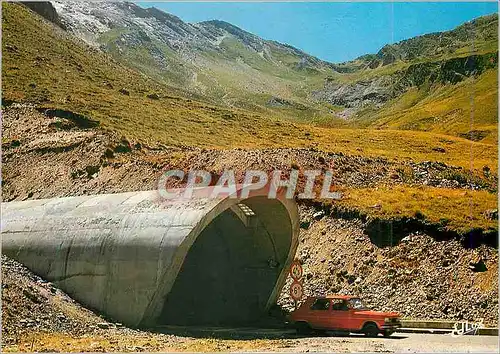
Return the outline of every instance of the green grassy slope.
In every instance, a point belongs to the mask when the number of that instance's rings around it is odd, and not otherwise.
[[[127,28],[115,28],[100,35],[98,40],[105,50],[117,60],[137,69],[158,80],[172,86],[184,88],[215,100],[222,106],[250,109],[267,115],[290,119],[296,121],[328,121],[331,126],[336,124],[335,118],[323,104],[310,99],[310,91],[321,88],[324,78],[335,73],[330,65],[288,46],[270,41],[266,41],[227,23],[220,21],[207,21],[201,25],[215,32],[222,30],[229,31],[217,46],[200,46],[182,51],[174,50],[160,40],[137,36],[142,30],[132,25]],[[286,101],[286,105],[278,106],[268,103],[274,96]],[[135,43],[123,39],[134,32],[136,39]],[[262,51],[257,51],[255,47],[261,47]]]
[[[356,126],[366,128],[416,130],[440,133],[458,136],[489,144],[498,144],[498,74],[498,17],[496,14],[479,18],[464,24],[451,31],[420,36],[391,45],[386,46],[377,54],[364,56],[354,61],[343,64],[343,68],[351,72],[331,78],[336,82],[348,85],[358,82],[375,80],[384,77],[393,83],[389,90],[394,97],[379,108],[369,104],[361,108],[350,121]]]
[[[374,70],[396,63],[405,64],[426,61],[434,61],[443,60],[455,57],[494,52],[498,50],[498,14],[483,16],[463,24],[449,31],[432,33],[419,36],[384,46],[377,54],[368,54],[351,61],[339,64],[337,68],[349,72],[357,71],[368,68]]]
[[[254,141],[254,131],[261,127],[266,131],[282,130],[271,122],[245,112],[219,108],[201,101],[192,100],[192,95],[157,82],[76,41],[60,30],[19,4],[3,3],[3,56],[2,60],[3,102],[29,102],[41,107],[65,109],[85,115],[100,122],[101,126],[118,131],[134,139],[177,145],[223,146]],[[147,98],[151,94],[157,94],[159,99]],[[119,91],[123,89],[127,90],[125,94]]]
[[[464,139],[426,133],[383,130],[331,129],[302,124],[296,124],[267,115],[239,109],[226,109],[191,98],[186,98],[187,93],[172,88],[152,80],[137,72],[117,63],[109,57],[93,50],[74,40],[65,33],[19,4],[3,3],[3,56],[2,60],[3,102],[30,102],[40,107],[66,109],[99,121],[102,127],[117,131],[133,140],[157,144],[222,148],[241,147],[312,147],[327,151],[335,151],[358,155],[377,156],[400,159],[437,160],[459,166],[469,167],[469,156],[463,154],[473,146],[474,168],[481,169],[483,165],[496,166],[497,146],[470,142]],[[432,148],[438,145],[445,147],[446,153],[436,152]],[[156,93],[160,99],[147,98],[151,93]],[[123,88],[129,91],[128,95],[119,92]]]
[[[440,85],[432,87],[415,88],[407,92],[376,112],[365,113],[370,116],[366,120],[373,122],[367,127],[427,131],[460,136],[474,140],[479,140],[484,143],[496,144],[498,140],[498,99],[497,70],[490,70],[476,78],[470,78],[455,85]]]

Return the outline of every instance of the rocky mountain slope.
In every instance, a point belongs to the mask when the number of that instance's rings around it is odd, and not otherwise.
[[[52,2],[68,30],[92,45],[112,54],[114,58],[164,82],[210,97],[225,106],[246,108],[272,115],[336,126],[348,125],[362,127],[433,131],[493,143],[497,142],[496,116],[490,112],[496,109],[496,84],[492,83],[497,67],[497,33],[498,15],[491,15],[476,19],[449,31],[429,34],[386,45],[377,54],[368,54],[349,62],[337,64],[324,62],[293,47],[261,38],[223,21],[211,21],[189,24],[176,17],[155,8],[143,8],[131,3],[110,3],[103,6],[76,2]],[[485,107],[475,113],[475,127],[470,130],[470,117],[462,99],[464,88],[455,86],[463,80],[465,86],[475,85],[477,79],[478,107]],[[459,105],[459,111],[451,109],[446,103],[451,100],[451,106]],[[414,108],[420,114],[408,114]],[[433,115],[425,114],[430,109]]]
[[[223,108],[217,101],[160,83],[118,62],[106,54],[87,46],[67,32],[43,19],[22,5],[5,3],[2,10],[4,31],[2,47],[3,106],[8,106],[14,103],[31,103],[41,110],[52,109],[52,116],[72,117],[82,124],[98,124],[104,128],[112,130],[132,140],[152,147],[160,145],[223,148],[301,147],[318,149],[327,152],[339,152],[355,155],[411,159],[417,161],[441,161],[455,166],[470,167],[469,155],[464,155],[463,151],[470,150],[470,142],[464,139],[417,132],[371,130],[321,128],[310,124],[290,123],[289,119],[277,119],[272,115],[248,110]],[[497,147],[475,142],[471,154],[474,169],[480,170],[485,166],[492,170],[496,169]],[[274,98],[273,103],[279,111],[302,112],[282,100]]]
[[[435,33],[416,37],[383,47],[377,54],[363,56],[353,61],[341,64],[339,68],[347,74],[340,78],[328,78],[323,89],[314,92],[315,97],[343,107],[340,115],[356,126],[365,127],[431,131],[461,136],[471,140],[497,143],[497,113],[498,16],[494,14],[470,21],[450,31]],[[472,106],[468,97],[474,100]]]
[[[180,18],[155,8],[143,8],[131,2],[123,2],[102,4],[84,3],[73,1],[56,2],[52,3],[61,19],[72,32],[86,40],[91,45],[101,47],[101,38],[113,30],[117,32],[125,31],[130,32],[114,38],[113,43],[123,50],[128,46],[142,45],[157,41],[162,43],[186,55],[187,60],[195,61],[197,56],[204,52],[216,51],[222,56],[227,55],[222,45],[225,40],[230,38],[239,41],[248,52],[260,53],[261,58],[276,65],[289,65],[290,68],[316,70],[325,69],[332,65],[303,52],[296,48],[273,41],[263,39],[226,22],[215,20],[191,24],[183,22]],[[280,61],[280,57],[290,56],[290,60],[286,62]],[[248,65],[253,65],[250,61],[246,62],[244,57],[240,58]]]
[[[249,167],[267,170],[274,168],[288,169],[292,164],[309,168],[335,166],[334,182],[345,192],[351,188],[377,190],[387,187],[393,192],[413,185],[423,192],[430,181],[440,181],[431,193],[455,191],[448,215],[438,210],[440,217],[449,216],[456,223],[459,209],[471,199],[476,205],[475,224],[479,226],[479,220],[490,221],[492,226],[497,222],[480,201],[479,195],[494,187],[495,181],[464,174],[462,170],[444,164],[404,162],[328,153],[310,149],[216,150],[185,148],[152,148],[124,140],[117,134],[98,127],[81,127],[70,117],[56,117],[31,107],[14,105],[3,111],[4,136],[17,138],[3,145],[3,173],[2,200],[23,200],[62,196],[153,189],[165,168],[179,168],[187,171],[192,168],[208,169],[215,177],[227,168],[236,168],[239,176],[242,171]],[[483,239],[426,227],[415,219],[401,222],[373,217],[364,218],[353,209],[337,209],[305,200],[300,207],[301,223],[300,240],[297,256],[304,266],[306,294],[313,294],[337,292],[361,295],[374,309],[399,311],[406,317],[482,321],[492,327],[497,323],[498,303],[498,254],[495,234]],[[4,258],[2,262],[3,292],[3,345],[10,350],[31,350],[35,348],[50,350],[64,350],[61,343],[82,350],[148,350],[212,348],[214,343],[201,343],[197,340],[130,330],[105,320],[82,308],[50,284],[32,274],[14,261]],[[285,288],[279,303],[286,311],[292,308]],[[383,210],[386,206],[384,201],[383,206],[369,205],[370,210]],[[494,194],[487,208],[494,208],[497,200]],[[463,176],[454,180],[445,179],[446,175]],[[430,215],[433,207],[426,207],[423,212]],[[338,208],[349,207],[340,200]],[[458,195],[469,189],[463,199]],[[470,189],[478,189],[474,194]]]
[[[166,83],[179,87],[183,87],[200,94],[215,98],[225,105],[265,110],[274,105],[268,101],[276,96],[284,100],[312,106],[318,106],[314,102],[305,100],[304,81],[317,81],[326,73],[333,73],[331,65],[288,45],[263,39],[226,22],[216,20],[190,24],[184,22],[175,16],[154,8],[143,8],[131,2],[111,2],[104,5],[90,2],[69,1],[59,2],[52,2],[62,21],[69,31],[93,46],[111,54],[114,58]]]

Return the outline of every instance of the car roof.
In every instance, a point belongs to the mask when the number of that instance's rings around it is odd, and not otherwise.
[[[349,295],[343,295],[329,294],[331,295],[319,296],[311,296],[310,299],[317,299],[321,298],[328,299],[339,299],[348,300],[354,298],[359,298],[359,296]]]

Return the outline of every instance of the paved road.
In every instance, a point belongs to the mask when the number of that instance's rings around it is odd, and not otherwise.
[[[499,346],[499,336],[466,336],[454,337],[449,334],[432,334],[396,333],[387,339],[381,336],[374,338],[368,338],[363,335],[353,334],[346,336],[330,336],[332,335],[300,337],[292,330],[246,329],[231,329],[227,328],[213,329],[204,328],[198,332],[191,330],[187,337],[202,339],[211,338],[218,340],[230,340],[236,348],[228,347],[233,351],[239,351],[237,342],[245,342],[240,351],[277,352],[401,352],[405,353],[424,352],[498,352]],[[175,332],[175,328],[168,326],[167,332]]]
[[[283,351],[304,352],[308,351],[313,352],[400,352],[404,353],[427,352],[498,352],[498,337],[492,336],[472,336],[452,337],[451,335],[435,334],[395,334],[389,338],[377,337],[379,338],[367,338],[361,335],[351,335],[347,337],[314,337],[295,339],[284,339],[276,342],[268,346],[262,347],[257,351]]]
[[[350,343],[345,343],[354,351],[362,351],[366,350],[375,351],[385,351],[411,353],[414,352],[498,352],[498,337],[492,336],[467,336],[453,337],[448,334],[395,334],[389,338],[380,337],[371,339],[352,335],[347,338]],[[336,341],[340,338],[328,338],[328,340]]]

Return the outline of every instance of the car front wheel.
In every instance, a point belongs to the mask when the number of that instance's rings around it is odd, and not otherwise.
[[[362,332],[368,337],[377,337],[379,330],[376,324],[372,323],[368,323],[363,327],[363,331]]]
[[[307,322],[297,322],[295,325],[296,330],[298,334],[307,334],[311,333],[312,330],[310,326]]]

